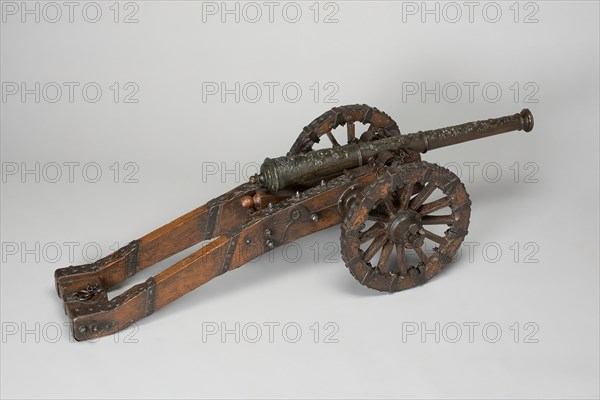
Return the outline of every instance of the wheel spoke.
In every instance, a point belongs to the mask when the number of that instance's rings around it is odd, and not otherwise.
[[[335,147],[340,147],[340,145],[335,138],[332,133],[333,132],[327,132],[327,136],[331,142],[334,148]]]
[[[384,233],[384,229],[383,225],[379,221],[365,231],[361,233],[360,238],[360,240],[361,244],[367,242],[367,241],[372,239]]]
[[[369,262],[377,252],[385,243],[388,240],[386,235],[382,234],[375,239],[373,241],[367,249],[364,254],[364,258],[366,262]]]
[[[436,216],[427,215],[422,218],[422,224],[425,225],[452,225],[454,222],[454,216],[452,215],[439,215],[441,216],[435,215]]]
[[[347,123],[347,135],[348,143],[350,143],[354,141],[355,139],[355,126],[354,122],[350,122],[352,123]]]
[[[425,253],[422,248],[423,247],[415,247],[414,249],[422,263],[425,264],[427,263],[428,259],[427,255]]]
[[[439,244],[443,244],[445,241],[444,237],[442,237],[424,228],[420,230],[421,235],[422,234],[427,238]]]
[[[404,210],[408,208],[410,199],[412,194],[413,186],[414,188],[414,183],[409,183],[411,184],[406,184],[402,189],[400,195],[400,199],[399,210]]]
[[[431,213],[441,209],[445,207],[450,206],[452,200],[447,196],[444,197],[429,203],[423,204],[420,208],[419,206],[418,212],[423,216]]]
[[[405,276],[407,275],[408,268],[407,263],[406,257],[405,250],[404,246],[400,243],[399,243],[397,244],[396,245],[396,249],[398,268],[400,275]]]
[[[433,192],[436,188],[436,187],[432,182],[428,182],[423,189],[416,197],[411,200],[410,204],[410,208],[414,210],[417,210]]]
[[[393,204],[391,200],[391,198],[387,197],[384,199],[384,203],[387,209],[389,210],[388,215],[391,217],[395,215],[397,211],[396,207]]]
[[[394,245],[389,239],[384,245],[378,262],[377,268],[382,272],[386,271],[386,266]]]

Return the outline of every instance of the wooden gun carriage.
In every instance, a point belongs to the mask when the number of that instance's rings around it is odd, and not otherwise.
[[[223,273],[239,267],[263,253],[309,234],[341,223],[341,255],[352,275],[364,286],[382,291],[395,292],[425,283],[440,271],[454,256],[468,231],[471,202],[463,184],[455,174],[438,165],[422,161],[420,154],[437,148],[516,130],[531,131],[534,117],[527,109],[510,116],[473,122],[441,129],[402,135],[396,123],[386,114],[365,104],[335,107],[317,118],[302,131],[287,156],[265,160],[258,174],[245,183],[93,263],[58,269],[55,273],[56,288],[72,323],[74,339],[85,340],[115,333]],[[208,244],[156,275],[109,300],[107,291],[145,268],[201,242],[210,240]],[[341,125],[346,127],[346,144],[341,145],[332,132]],[[329,140],[332,147],[314,151],[313,146],[322,140]],[[359,123],[368,128],[357,138],[356,127]]]

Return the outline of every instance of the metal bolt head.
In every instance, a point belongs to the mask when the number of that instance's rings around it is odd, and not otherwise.
[[[268,240],[267,239],[266,244],[270,249],[273,249],[274,248],[274,244],[272,240]]]
[[[252,197],[253,196],[245,196],[240,199],[240,203],[241,207],[248,209],[254,207],[254,201]]]
[[[311,216],[311,220],[314,222],[318,221],[319,220],[319,216],[316,214],[312,214]]]

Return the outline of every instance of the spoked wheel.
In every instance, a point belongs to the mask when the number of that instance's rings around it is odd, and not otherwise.
[[[369,141],[400,134],[399,128],[391,117],[375,108],[365,105],[348,105],[333,108],[317,118],[304,128],[288,153],[288,155],[294,155],[308,152],[312,150],[314,144],[320,142],[322,136],[326,135],[332,147],[337,147],[341,145],[358,141]],[[346,131],[345,138],[340,135],[336,138],[333,132],[337,127],[346,125]],[[356,131],[356,123],[360,123],[368,127],[362,134]]]
[[[342,256],[353,276],[362,284],[377,290],[394,292],[423,284],[434,276],[455,255],[467,232],[470,214],[470,200],[464,186],[455,174],[437,165],[424,162],[414,162],[389,168],[370,185],[358,194],[349,209],[341,228],[341,246]]]

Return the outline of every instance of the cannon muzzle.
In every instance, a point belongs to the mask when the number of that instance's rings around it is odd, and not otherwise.
[[[519,113],[503,117],[472,122],[445,128],[389,137],[384,139],[367,142],[361,142],[289,156],[274,158],[266,158],[261,167],[258,179],[264,187],[271,192],[277,192],[282,189],[291,187],[316,180],[341,174],[344,170],[359,167],[367,163],[369,159],[385,151],[396,151],[403,150],[412,152],[425,153],[430,150],[512,131],[521,131],[529,132],[533,129],[534,121],[532,113],[528,109],[524,109]]]
[[[527,109],[523,109],[520,113],[509,116],[499,118],[473,122],[451,127],[416,133],[423,136],[426,141],[424,151],[419,151],[424,154],[426,151],[486,137],[513,131],[519,131],[530,132],[533,128],[534,122],[532,113]]]

